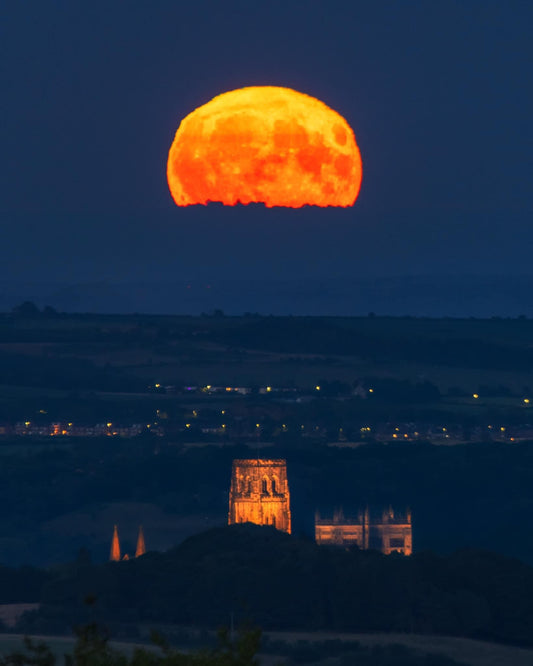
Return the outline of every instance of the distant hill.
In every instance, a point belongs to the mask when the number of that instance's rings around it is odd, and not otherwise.
[[[425,275],[373,277],[332,277],[284,280],[260,279],[196,280],[156,283],[91,282],[74,284],[0,282],[0,311],[7,311],[25,300],[31,300],[41,306],[50,305],[60,311],[127,314],[137,312],[149,314],[198,314],[219,309],[231,315],[255,312],[267,315],[360,316],[372,312],[387,316],[477,317],[533,315],[533,305],[530,297],[533,285],[533,276],[465,275]]]

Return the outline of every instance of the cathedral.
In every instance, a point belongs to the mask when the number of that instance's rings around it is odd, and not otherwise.
[[[260,525],[271,525],[284,532],[291,533],[290,495],[288,486],[286,461],[282,459],[246,459],[233,461],[229,501],[228,524],[251,522]],[[367,508],[355,518],[345,519],[342,511],[336,511],[332,518],[324,519],[317,513],[315,517],[315,539],[317,544],[333,545],[345,547],[356,546],[363,550],[374,549],[386,554],[397,552],[407,555],[412,555],[412,523],[410,510],[403,514],[396,514],[391,507],[377,515]]]
[[[255,524],[272,526],[279,530],[291,534],[290,496],[287,475],[287,465],[285,459],[261,459],[237,459],[233,461],[229,499],[228,525],[250,522]],[[378,514],[372,511],[368,507],[354,518],[345,518],[342,511],[336,511],[331,518],[322,518],[317,512],[315,516],[315,540],[317,544],[346,547],[356,547],[362,550],[374,549],[386,554],[397,552],[406,555],[412,555],[412,523],[411,512],[395,513],[392,507]],[[129,554],[122,555],[117,527],[115,524],[113,534],[109,560],[116,562],[129,559]],[[143,529],[140,525],[135,554],[136,558],[145,554],[146,550]]]

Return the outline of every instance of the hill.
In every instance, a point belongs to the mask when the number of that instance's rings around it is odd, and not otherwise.
[[[139,559],[97,566],[73,565],[60,571],[44,586],[41,611],[26,618],[25,631],[57,630],[62,622],[64,627],[75,621],[86,621],[90,616],[82,601],[89,596],[97,597],[97,618],[106,623],[163,623],[216,626],[227,624],[231,613],[238,619],[249,618],[264,629],[350,632],[389,631],[445,634],[533,646],[533,568],[519,561],[484,551],[460,551],[444,558],[427,552],[408,557],[385,556],[373,551],[331,549],[263,527],[248,524],[214,529],[190,538],[173,550],[160,554],[151,553]]]

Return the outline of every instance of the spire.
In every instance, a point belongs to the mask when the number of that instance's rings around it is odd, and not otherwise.
[[[112,541],[110,553],[110,561],[120,561],[121,559],[120,545],[119,540],[117,524],[114,528]]]
[[[140,526],[139,527],[139,531],[136,550],[135,556],[136,558],[141,556],[145,554],[146,553],[146,549],[143,529],[142,525]]]

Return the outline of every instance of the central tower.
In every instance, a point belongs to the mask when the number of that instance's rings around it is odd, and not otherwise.
[[[229,509],[228,524],[251,522],[260,525],[271,525],[281,531],[291,533],[290,497],[287,478],[286,461],[282,459],[247,459],[233,461],[232,474],[229,501]]]

